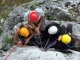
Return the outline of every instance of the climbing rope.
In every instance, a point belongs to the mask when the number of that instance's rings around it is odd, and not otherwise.
[[[52,46],[56,44],[57,43],[57,39],[54,41],[45,48],[45,51],[51,47]]]
[[[44,48],[45,49],[49,42],[50,38],[49,36],[48,40],[47,40],[45,45]]]
[[[9,53],[5,58],[4,60],[8,60],[7,59],[11,54],[11,53],[15,51],[19,45],[19,44],[14,47],[12,49]]]

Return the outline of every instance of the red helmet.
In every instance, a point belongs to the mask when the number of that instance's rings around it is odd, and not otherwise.
[[[39,17],[37,12],[35,11],[31,11],[30,16],[30,21],[34,23],[37,22],[38,22],[38,17]]]

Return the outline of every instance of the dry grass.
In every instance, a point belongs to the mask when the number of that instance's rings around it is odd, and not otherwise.
[[[11,11],[15,8],[13,7],[16,6],[20,5],[24,3],[27,3],[33,0],[0,0],[0,13],[1,17],[6,19],[10,11]]]
[[[26,3],[31,1],[33,0],[5,0],[0,3],[0,8],[1,8],[7,5],[10,6],[14,6],[15,4],[19,5],[23,3]],[[0,0],[0,1],[1,1],[2,0]]]

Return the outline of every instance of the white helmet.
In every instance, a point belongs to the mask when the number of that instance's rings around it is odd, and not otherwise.
[[[48,33],[51,34],[56,34],[58,30],[59,29],[55,26],[51,26],[48,30]]]

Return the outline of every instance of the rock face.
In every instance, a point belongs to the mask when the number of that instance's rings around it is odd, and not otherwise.
[[[72,53],[65,54],[54,50],[53,48],[52,51],[48,50],[49,51],[40,51],[42,50],[38,48],[33,46],[31,47],[28,46],[24,48],[17,48],[15,52],[10,55],[7,59],[8,60],[21,60],[19,59],[24,60],[54,60],[52,59],[57,60],[79,60],[80,58],[80,53],[75,51],[73,51],[71,50]],[[8,52],[6,55],[6,57],[8,53],[9,54]]]
[[[2,45],[2,41],[3,41],[5,37],[12,38],[13,38],[14,33],[13,29],[16,24],[20,23],[21,20],[23,20],[23,16],[25,12],[29,10],[30,7],[31,9],[31,6],[35,6],[36,4],[36,7],[42,7],[43,11],[44,9],[45,15],[45,19],[51,21],[49,20],[53,21],[51,20],[56,21],[60,24],[68,25],[66,24],[71,23],[73,26],[73,34],[80,34],[80,24],[76,24],[80,22],[80,0],[77,0],[75,3],[74,0],[69,0],[71,1],[67,0],[49,0],[51,1],[47,0],[43,0],[37,1],[35,0],[31,2],[26,4],[21,5],[16,8],[11,12],[10,13],[8,16],[7,20],[4,22],[3,31],[2,35],[0,37],[0,49]]]
[[[26,10],[22,7],[20,6],[16,8],[9,14],[9,15],[7,19],[4,23],[3,32],[1,36],[0,37],[0,42],[4,40],[6,37],[11,38],[13,38],[13,28],[16,24],[20,22],[21,18],[22,18],[25,11]],[[2,46],[2,44],[0,45],[1,46]],[[2,47],[0,47],[0,48],[1,48]]]
[[[11,38],[13,38],[14,35],[15,25],[19,24],[22,20],[23,22],[23,16],[25,12],[32,8],[33,5],[33,8],[38,7],[42,7],[43,11],[44,9],[45,17],[46,22],[47,20],[46,24],[53,21],[59,23],[60,25],[64,25],[67,26],[67,24],[71,23],[73,26],[73,34],[79,35],[80,37],[80,23],[79,25],[80,21],[80,0],[41,0],[37,1],[39,0],[35,0],[33,1],[32,2],[23,4],[17,7],[11,12],[9,13],[8,17],[4,23],[3,29],[2,29],[3,31],[1,36],[0,34],[0,48],[2,48],[3,43],[2,43],[5,39],[6,37]],[[45,52],[40,51],[40,49],[36,48],[32,49],[32,47],[29,47],[28,48],[25,48],[21,49],[23,48],[19,49],[19,47],[16,52],[12,55],[13,56],[8,59],[11,60],[19,60],[17,59],[26,60],[54,60],[52,59],[57,60],[78,60],[80,59],[79,55],[80,57],[80,54],[77,54],[73,52],[72,56],[71,53],[69,56],[65,55],[61,54],[63,53],[53,51]],[[80,47],[80,45],[78,42],[77,47]],[[3,60],[4,57],[3,57],[1,58],[0,59],[1,60]],[[9,46],[11,45],[7,46],[7,48],[11,47]],[[74,58],[76,54],[76,56],[78,57]],[[62,57],[62,58],[60,57],[61,55]],[[31,49],[27,49],[29,48],[30,48]],[[43,54],[45,53],[46,55]],[[38,54],[37,56],[35,55]],[[25,54],[26,52],[26,56]],[[16,54],[16,58],[15,56]]]

